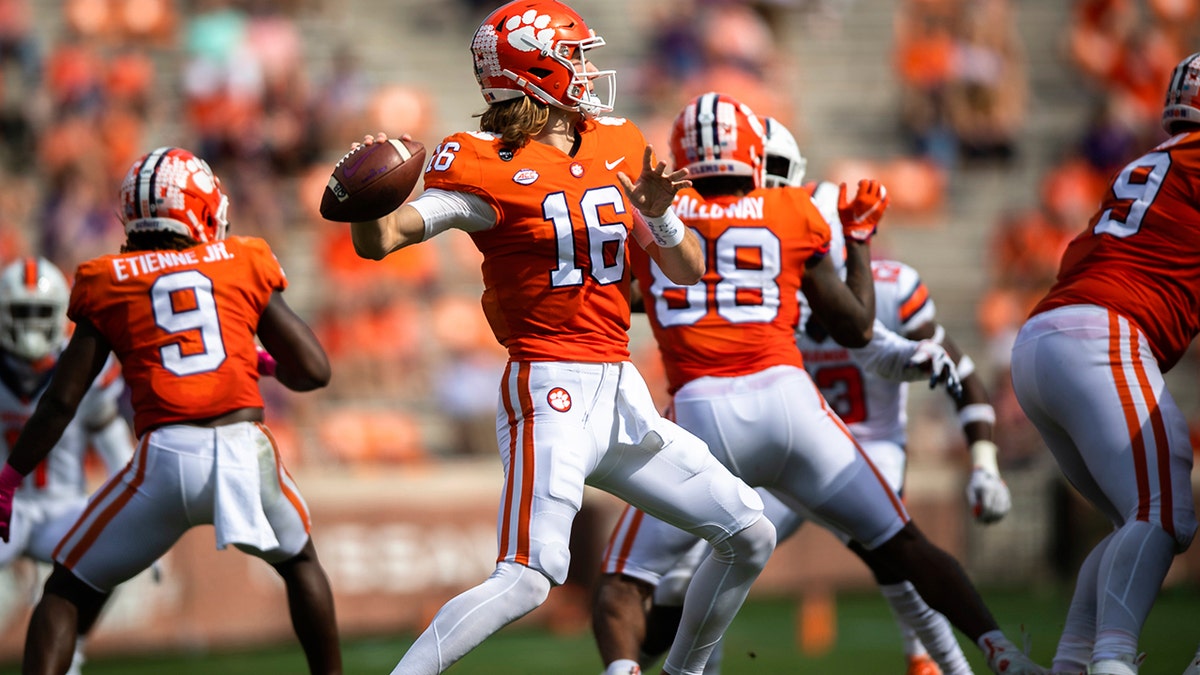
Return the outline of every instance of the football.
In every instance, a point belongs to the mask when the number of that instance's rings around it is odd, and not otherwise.
[[[338,222],[355,222],[372,220],[384,216],[399,207],[411,193],[423,172],[426,160],[426,150],[422,143],[412,140],[390,139],[388,141],[359,146],[348,153],[337,163],[324,190],[320,206],[320,214],[325,219]]]

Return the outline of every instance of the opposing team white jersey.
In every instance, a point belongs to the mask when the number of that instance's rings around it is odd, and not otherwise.
[[[854,357],[853,351],[839,345],[817,326],[808,326],[812,310],[803,302],[797,333],[797,342],[802,352],[805,366],[826,399],[860,442],[885,440],[903,446],[906,441],[906,423],[907,383],[885,379],[866,370]],[[876,299],[876,317],[885,327],[906,338],[916,328],[934,319],[935,306],[916,270],[904,263],[883,260],[872,262]]]
[[[44,460],[28,475],[16,494],[18,499],[50,499],[75,497],[89,493],[84,470],[84,456],[92,445],[92,436],[113,420],[124,385],[119,366],[111,354],[108,361],[83,398],[75,416],[66,428],[61,438]],[[32,397],[25,398],[5,384],[0,384],[0,429],[3,433],[3,457],[7,458],[10,448],[34,410],[49,378],[46,379]],[[99,442],[94,444],[94,449],[103,461],[109,476],[129,461],[132,445]]]

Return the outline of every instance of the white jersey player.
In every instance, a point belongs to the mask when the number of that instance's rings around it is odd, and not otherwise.
[[[119,400],[125,388],[119,365],[112,357],[88,390],[76,415],[52,451],[15,492],[9,541],[0,541],[0,568],[6,567],[22,556],[41,563],[51,563],[53,551],[84,510],[90,492],[85,471],[85,456],[91,448],[99,455],[109,476],[127,464],[133,452],[132,435],[125,418],[120,415]],[[61,272],[45,258],[28,258],[15,261],[0,271],[0,425],[2,454],[0,461],[6,459],[11,445],[32,413],[56,366],[58,357],[66,342],[68,286]],[[79,643],[72,673],[83,660]]]

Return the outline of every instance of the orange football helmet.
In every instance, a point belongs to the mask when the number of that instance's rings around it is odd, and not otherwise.
[[[1173,128],[1176,122],[1200,123],[1200,51],[1190,55],[1178,64],[1172,74],[1166,96],[1162,118],[1162,127],[1168,134],[1174,134]]]
[[[227,221],[228,199],[221,189],[220,182],[207,163],[187,150],[174,147],[160,147],[137,159],[126,174],[121,187],[122,221],[127,233],[146,231],[169,231],[188,236],[202,243],[224,239],[228,225]]]
[[[764,185],[765,150],[764,125],[750,108],[727,95],[709,91],[697,97],[687,104],[676,118],[672,126],[670,146],[675,169],[687,168],[692,179],[719,176],[745,176],[753,178],[755,187]]]
[[[596,69],[586,58],[586,51],[605,45],[605,41],[591,30],[574,10],[556,0],[515,0],[493,11],[477,29],[471,45],[475,74],[485,100],[492,103],[528,95],[545,104],[581,113],[589,117],[612,111],[615,98],[615,71]]]

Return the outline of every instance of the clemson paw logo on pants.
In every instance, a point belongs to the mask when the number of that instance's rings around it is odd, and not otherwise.
[[[559,412],[567,412],[571,407],[572,403],[570,395],[566,390],[560,387],[556,387],[547,393],[547,403],[555,410]]]

